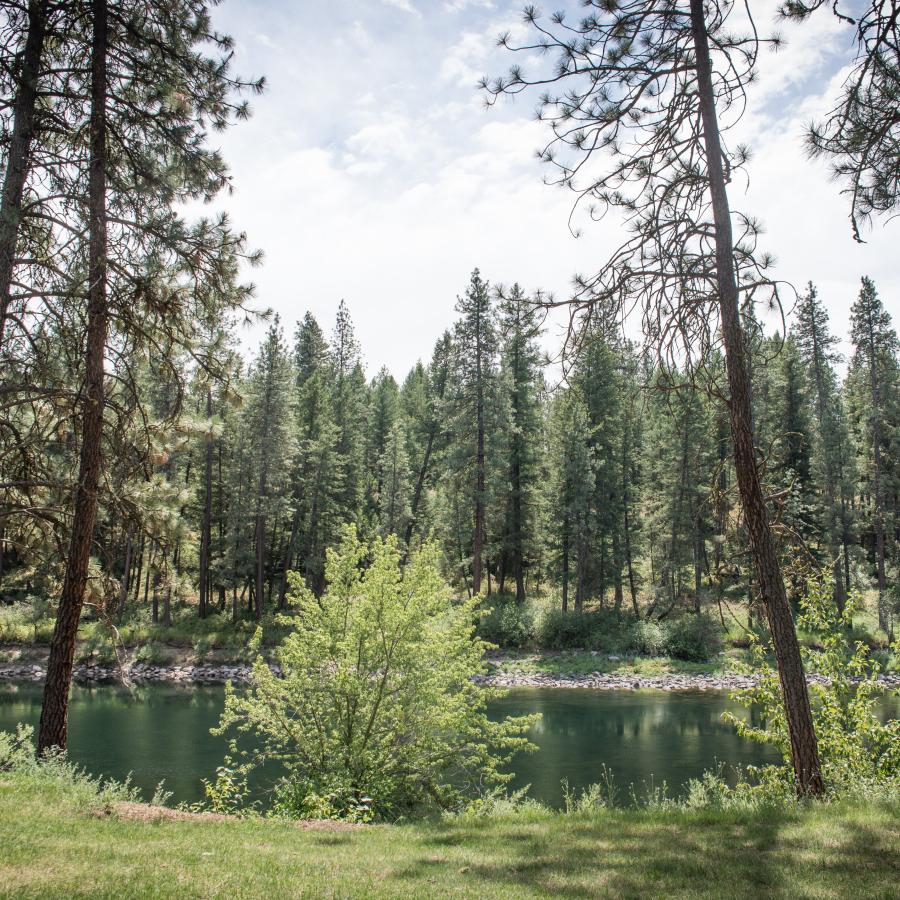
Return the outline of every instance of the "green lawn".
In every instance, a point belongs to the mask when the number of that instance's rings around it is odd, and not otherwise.
[[[0,892],[2,897],[371,897],[421,897],[442,896],[501,897],[561,896],[766,898],[777,897],[896,897],[900,878],[900,809],[836,805],[791,812],[602,812],[567,816],[537,811],[500,818],[400,826],[377,826],[324,830],[268,821],[133,821],[91,812],[85,796],[58,782],[31,777],[0,775]]]

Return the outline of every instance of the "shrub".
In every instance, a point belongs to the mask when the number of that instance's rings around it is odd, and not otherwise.
[[[229,685],[218,733],[231,729],[257,738],[253,755],[239,749],[237,737],[231,740],[231,755],[247,761],[242,769],[275,758],[288,770],[277,791],[276,806],[280,813],[302,816],[327,809],[328,816],[392,818],[429,808],[461,808],[469,796],[508,782],[512,776],[499,772],[517,750],[534,748],[523,735],[535,717],[508,718],[496,723],[487,717],[486,702],[499,693],[476,685],[472,677],[485,671],[485,643],[474,634],[478,599],[455,603],[440,574],[438,553],[426,546],[402,569],[395,537],[364,546],[349,526],[338,549],[328,551],[326,572],[329,586],[322,598],[314,598],[295,574],[291,579],[291,602],[299,609],[289,634],[274,650],[281,674],[276,676],[260,656],[255,660],[248,689],[239,693]]]
[[[477,628],[477,634],[483,640],[504,648],[521,648],[531,643],[534,636],[534,622],[532,614],[525,604],[517,603],[515,598],[507,595],[497,595],[484,602],[489,605],[480,618]]]
[[[709,660],[722,650],[722,638],[720,626],[712,619],[705,615],[689,615],[675,620],[668,624],[664,648],[666,654],[675,658],[687,661],[702,662]]]
[[[658,656],[664,654],[667,648],[668,634],[661,624],[657,620],[646,619],[637,621],[630,627],[628,651],[637,655],[652,656]]]
[[[875,712],[881,689],[877,677],[880,668],[864,642],[853,640],[847,629],[862,601],[858,594],[851,594],[841,615],[833,598],[833,583],[827,573],[820,578],[808,581],[806,596],[802,600],[798,626],[818,636],[821,651],[801,647],[807,671],[814,660],[818,672],[827,681],[809,685],[812,710],[824,783],[830,794],[857,794],[861,791],[877,796],[881,790],[896,791],[900,786],[900,720],[894,718],[882,724]],[[753,722],[725,714],[742,736],[776,746],[785,760],[777,773],[788,786],[793,785],[790,746],[778,673],[768,664],[762,644],[756,643],[752,648],[754,669],[759,678],[757,686],[733,693],[733,698],[744,707],[757,709]]]
[[[587,649],[608,651],[626,651],[629,641],[628,633],[632,619],[629,615],[610,609],[602,609],[578,612],[555,609],[546,611],[541,620],[536,633],[538,643],[542,648],[552,650],[575,649]]]

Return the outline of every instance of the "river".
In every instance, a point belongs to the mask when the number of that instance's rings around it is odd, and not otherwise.
[[[575,791],[602,778],[604,766],[613,774],[621,802],[628,802],[631,784],[640,796],[649,785],[667,784],[670,795],[678,795],[687,781],[719,763],[728,767],[777,761],[771,748],[740,739],[720,717],[726,708],[742,712],[720,691],[598,691],[586,689],[514,688],[502,699],[491,703],[491,716],[540,712],[543,717],[530,734],[539,751],[515,759],[513,788],[531,784],[530,795],[553,806],[561,805],[564,778]],[[70,757],[92,773],[123,780],[130,772],[134,783],[148,799],[161,779],[173,794],[171,802],[194,801],[202,797],[202,778],[211,777],[224,755],[225,740],[208,732],[217,722],[223,703],[222,686],[196,687],[156,684],[136,688],[132,693],[115,686],[74,687],[70,712]],[[42,689],[36,684],[0,684],[0,730],[10,730],[20,721],[37,725]],[[900,716],[900,699],[895,694],[883,701],[882,715]]]

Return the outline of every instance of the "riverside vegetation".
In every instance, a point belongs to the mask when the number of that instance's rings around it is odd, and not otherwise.
[[[803,623],[820,636],[829,683],[815,690],[814,706],[829,799],[813,802],[796,798],[777,679],[765,671],[760,686],[737,696],[764,711],[759,728],[737,723],[749,736],[781,747],[785,764],[748,772],[732,788],[712,770],[673,799],[661,787],[633,797],[632,810],[614,809],[612,781],[566,796],[566,810],[554,813],[520,793],[509,796],[484,781],[479,795],[460,793],[460,772],[496,774],[487,744],[522,748],[521,721],[508,721],[486,731],[478,691],[465,675],[482,667],[482,648],[472,634],[471,610],[446,605],[431,551],[400,573],[395,544],[375,544],[372,566],[363,573],[356,567],[364,548],[348,533],[341,555],[331,555],[331,589],[320,606],[305,590],[306,628],[292,633],[279,649],[283,680],[258,662],[249,694],[231,694],[221,724],[263,736],[240,764],[223,766],[207,788],[207,801],[188,810],[168,810],[163,784],[149,804],[141,804],[132,787],[90,779],[58,756],[36,758],[28,729],[0,736],[0,829],[15,826],[19,835],[0,864],[4,888],[12,896],[85,891],[94,896],[184,895],[225,896],[236,890],[250,897],[285,891],[340,892],[347,896],[414,896],[436,891],[449,895],[541,896],[562,890],[577,894],[721,896],[715,872],[723,865],[741,878],[731,895],[738,897],[802,882],[803,894],[890,896],[899,865],[892,850],[900,836],[900,737],[897,719],[881,725],[873,714],[876,671],[865,646],[848,639],[844,618],[836,617],[827,581],[810,585]],[[269,810],[244,803],[246,770],[267,756],[289,762]],[[47,877],[40,864],[49,852],[69,861]],[[435,690],[419,708],[417,686],[424,675]],[[461,743],[435,742],[435,733],[457,734]],[[87,868],[84,848],[105,848]],[[436,640],[445,651],[446,661],[434,669]],[[339,703],[315,702],[319,694],[333,692]],[[319,822],[293,824],[291,818],[313,814]],[[355,826],[388,818],[396,824]],[[365,722],[376,722],[371,734],[361,734]],[[322,721],[317,713],[330,710],[334,721]],[[415,826],[407,819],[418,808]]]
[[[711,893],[733,867],[737,892],[851,893],[893,886],[897,815],[897,724],[877,722],[872,705],[880,666],[897,668],[893,637],[900,596],[900,341],[878,286],[846,257],[849,356],[842,360],[814,270],[800,293],[777,278],[756,217],[732,206],[728,191],[746,183],[752,155],[734,136],[769,44],[749,8],[728,0],[586,0],[580,21],[525,8],[522,27],[499,42],[524,62],[479,85],[488,106],[538,89],[539,118],[549,127],[541,161],[592,219],[613,212],[629,224],[617,248],[563,300],[515,283],[517,272],[472,273],[456,302],[456,319],[400,380],[386,369],[368,374],[347,304],[341,301],[331,333],[308,312],[289,324],[256,305],[245,274],[262,259],[224,214],[197,215],[232,185],[210,135],[245,119],[265,80],[235,75],[233,39],[216,31],[205,0],[12,0],[0,3],[0,153],[0,598],[11,657],[26,643],[47,643],[40,728],[0,740],[0,804],[17,814],[1,889],[25,894],[172,890],[162,866],[213,894],[232,886],[248,834],[255,892],[287,888],[291,868],[311,891],[423,894],[429,890],[511,892]],[[633,816],[607,810],[602,789],[591,789],[560,816],[503,792],[502,764],[527,747],[526,720],[488,721],[488,642],[518,654],[509,667],[749,668],[745,700],[762,710],[762,722],[735,727],[780,749],[785,764],[727,781],[714,771],[676,799],[655,795]],[[223,653],[248,665],[246,691],[230,690],[221,729],[236,734],[230,757],[208,783],[208,803],[224,821],[188,811],[162,813],[157,847],[130,817],[149,815],[125,786],[98,786],[66,764],[69,695],[78,653],[116,665],[168,655],[170,638],[201,660]],[[852,236],[900,207],[896,110],[898,3],[789,2],[777,14],[802,28],[817,15],[851,28],[845,81],[806,138],[807,150],[830,161],[849,198]],[[287,767],[269,819],[244,808],[243,778],[271,758]],[[285,815],[341,819],[274,863],[292,834]],[[545,313],[562,306],[569,326],[554,365],[545,356]],[[239,323],[265,317],[269,328],[246,360],[239,348]],[[75,835],[103,852],[84,865],[64,862]],[[205,872],[196,848],[219,839],[228,859]],[[350,825],[424,817],[421,827]],[[187,828],[214,834],[185,847]],[[477,860],[466,842],[488,836]],[[332,854],[310,863],[311,846]],[[641,337],[625,325],[636,311]]]

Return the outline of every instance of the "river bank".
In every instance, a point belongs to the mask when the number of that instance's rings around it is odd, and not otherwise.
[[[498,687],[582,688],[613,691],[648,689],[667,691],[734,690],[752,686],[756,680],[755,676],[727,670],[728,659],[704,666],[708,671],[658,671],[677,664],[664,658],[622,658],[595,654],[551,654],[533,657],[496,655],[489,658],[489,672],[475,679],[481,684]],[[171,659],[165,662],[148,662],[133,659],[135,654],[125,651],[118,662],[91,658],[78,660],[74,666],[73,681],[83,685],[114,682],[142,684],[149,683],[200,684],[245,683],[250,679],[251,667],[247,662],[198,660],[189,651],[170,648]],[[0,649],[0,682],[42,682],[46,674],[46,652],[33,647],[24,650],[7,646]],[[900,672],[880,674],[879,681],[885,688],[900,688]],[[812,683],[825,681],[821,676],[810,673],[807,680]]]

